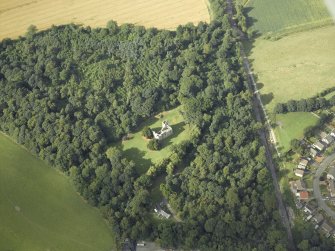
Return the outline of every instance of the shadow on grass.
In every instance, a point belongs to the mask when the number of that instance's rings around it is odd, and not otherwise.
[[[171,126],[173,130],[173,134],[165,139],[164,138],[161,142],[162,146],[162,149],[171,146],[173,144],[172,140],[178,137],[184,130],[185,122],[180,122],[180,123],[173,125],[171,125]],[[156,128],[155,129],[156,131]]]
[[[147,159],[144,158],[144,157],[146,153],[145,151],[142,151],[137,148],[129,148],[131,149],[124,150],[124,155],[128,157],[126,158],[129,160],[135,161],[134,162],[136,166],[136,169],[140,175],[144,174],[152,164],[151,160]]]
[[[263,105],[267,105],[273,100],[274,96],[272,92],[271,93],[263,94],[261,94],[261,98]]]

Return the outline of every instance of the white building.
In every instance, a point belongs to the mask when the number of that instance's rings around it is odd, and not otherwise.
[[[163,121],[162,123],[162,127],[160,131],[156,133],[157,132],[153,131],[154,138],[158,140],[161,140],[166,138],[171,135],[172,135],[173,131],[171,126],[168,123],[168,121]]]

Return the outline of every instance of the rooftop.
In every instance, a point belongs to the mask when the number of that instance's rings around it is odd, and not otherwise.
[[[303,176],[304,174],[304,170],[299,169],[295,169],[295,175],[299,176]]]
[[[307,200],[309,197],[309,193],[306,191],[301,191],[299,194],[299,198],[302,200]]]
[[[321,226],[321,227],[324,231],[328,232],[328,233],[332,231],[334,229],[326,222],[324,222]]]
[[[324,147],[324,143],[323,145],[321,141],[318,141],[314,143],[314,146],[319,149],[324,149],[325,145]]]
[[[301,159],[299,165],[307,166],[308,164],[308,160],[306,159]]]
[[[323,138],[325,138],[327,135],[327,133],[323,131],[320,133],[320,137]]]
[[[319,223],[323,221],[324,218],[322,214],[318,213],[313,217],[313,220],[319,224]]]

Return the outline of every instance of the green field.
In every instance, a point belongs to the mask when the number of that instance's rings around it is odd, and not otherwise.
[[[311,113],[301,112],[296,112],[294,113],[280,114],[276,115],[276,126],[274,130],[276,137],[279,142],[279,146],[281,151],[288,151],[290,148],[290,143],[292,139],[299,139],[303,138],[304,129],[310,126],[316,125],[319,119]]]
[[[0,133],[0,251],[7,251],[11,250],[20,251],[111,251],[113,246],[113,237],[111,231],[100,215],[98,210],[88,205],[75,191],[68,178],[51,168],[5,136]]]
[[[272,112],[276,103],[281,102],[285,102],[292,99],[308,98],[327,88],[331,87],[335,85],[335,27],[324,27],[316,30],[300,33],[283,38],[277,41],[271,41],[260,39],[256,40],[250,57],[253,61],[253,66],[255,73],[258,77],[258,81],[263,100],[269,112]]]
[[[248,10],[248,14],[251,18],[251,22],[248,22],[253,25],[254,30],[258,31],[263,34],[269,32],[276,32],[293,29],[295,30],[301,27],[319,26],[325,24],[330,24],[332,20],[326,7],[323,0],[250,0],[247,4]]]
[[[162,113],[162,117],[158,115],[150,119],[140,127],[138,131],[131,135],[131,139],[122,142],[122,148],[126,157],[130,160],[134,161],[139,172],[140,173],[144,173],[148,168],[151,164],[156,163],[161,160],[169,156],[171,152],[170,147],[173,144],[177,144],[181,142],[190,138],[190,134],[191,130],[188,125],[185,124],[181,113],[180,112],[181,106],[172,110],[168,111]],[[167,120],[171,126],[173,130],[173,135],[163,140],[162,141],[162,149],[158,151],[152,151],[147,148],[148,141],[142,135],[142,130],[145,126],[149,126],[152,130],[158,131],[161,127],[162,121]]]

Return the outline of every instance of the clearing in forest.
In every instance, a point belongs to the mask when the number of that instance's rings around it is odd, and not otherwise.
[[[181,113],[181,107],[178,107],[169,111],[165,111],[146,121],[146,123],[142,124],[138,131],[134,133],[129,135],[131,139],[122,141],[123,142],[118,144],[122,146],[123,152],[126,158],[135,162],[137,169],[139,173],[143,173],[153,164],[168,157],[171,152],[171,145],[181,143],[182,141],[190,139],[192,128],[191,130],[190,126],[185,124],[183,117]],[[168,121],[173,130],[173,134],[165,139],[161,141],[162,145],[162,149],[155,151],[149,150],[147,147],[149,140],[144,138],[142,135],[142,130],[145,126],[149,126],[153,130],[157,132],[161,129],[162,121]]]
[[[30,25],[36,25],[39,30],[45,29],[53,25],[72,23],[88,25],[92,27],[105,27],[108,20],[116,20],[119,24],[126,23],[131,23],[148,27],[155,27],[165,29],[175,29],[178,25],[192,22],[196,24],[201,21],[210,21],[208,5],[207,0],[167,0],[163,1],[151,0],[102,0],[98,1],[94,0],[72,0],[68,1],[62,0],[56,0],[52,1],[46,0],[0,0],[0,21],[1,25],[0,32],[0,39],[8,37],[14,38],[25,33],[27,29]]]
[[[253,25],[253,29],[263,34],[269,32],[277,32],[290,33],[295,31],[308,29],[312,27],[318,27],[333,23],[332,19],[325,5],[323,0],[254,0],[250,0],[247,4],[247,11],[250,18],[249,23]]]
[[[0,250],[31,251],[39,251],[54,250],[71,251],[75,250],[88,251],[109,251],[113,246],[113,240],[112,231],[96,209],[87,204],[77,193],[68,178],[48,166],[42,161],[33,156],[22,147],[16,144],[7,137],[0,133],[0,239]]]

